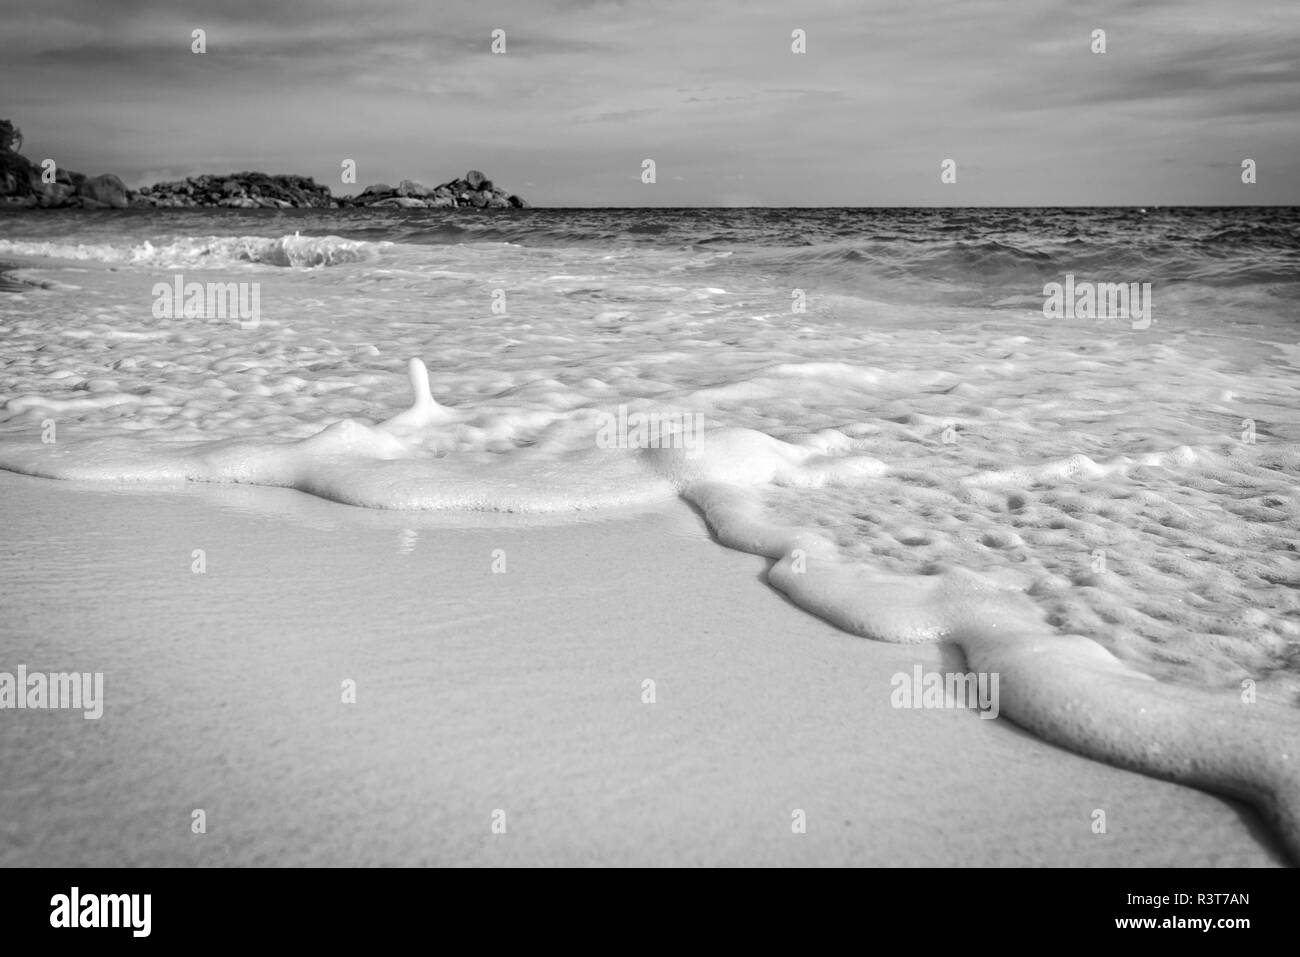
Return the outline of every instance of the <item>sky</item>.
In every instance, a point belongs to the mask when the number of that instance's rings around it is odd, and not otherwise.
[[[409,177],[434,186],[475,168],[537,206],[625,206],[1300,205],[1300,0],[508,0],[0,0],[0,114],[23,129],[25,155],[89,174],[115,172],[131,187],[195,174],[250,170],[311,175],[340,195]],[[1257,183],[1242,184],[1242,160],[1255,160]],[[356,162],[357,184],[342,182],[343,160]],[[191,52],[194,29],[206,31],[206,53]],[[1106,53],[1093,53],[1093,30],[1105,30]],[[943,161],[955,161],[956,182],[941,182]],[[505,53],[492,53],[493,30],[504,30]],[[805,31],[806,53],[792,52],[794,30]],[[642,182],[645,159],[655,161],[655,183]]]

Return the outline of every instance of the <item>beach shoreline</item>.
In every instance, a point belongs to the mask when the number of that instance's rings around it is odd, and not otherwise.
[[[351,508],[288,490],[240,486],[124,486],[43,480],[0,471],[8,531],[0,566],[5,588],[0,667],[104,672],[104,717],[11,711],[0,715],[2,865],[631,865],[1274,866],[1286,863],[1277,842],[1244,804],[1089,761],[965,709],[909,710],[891,706],[892,675],[966,669],[951,646],[882,644],[853,637],[794,606],[765,582],[768,561],[720,547],[685,503],[593,514],[575,523]],[[203,810],[206,833],[192,832],[193,811]],[[346,680],[355,681],[355,704],[341,700]],[[492,833],[495,812],[504,811],[505,833]],[[1096,810],[1105,811],[1106,833],[1095,833]]]

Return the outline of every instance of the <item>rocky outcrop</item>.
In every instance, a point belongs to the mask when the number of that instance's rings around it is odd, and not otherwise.
[[[167,208],[216,207],[249,209],[328,208],[337,205],[327,187],[316,183],[313,178],[294,175],[273,175],[257,172],[241,172],[221,175],[207,174],[145,187],[136,192],[132,199],[133,205]]]
[[[124,208],[130,204],[125,184],[114,174],[103,174],[96,177],[84,179],[76,189],[76,194],[82,198],[84,204],[88,207],[92,205],[105,208]]]
[[[479,208],[528,208],[529,204],[520,197],[497,186],[480,171],[470,170],[464,177],[433,187],[411,180],[404,180],[395,188],[386,184],[371,185],[355,196],[341,197],[338,201],[341,206],[373,206],[381,208],[427,208],[450,207]]]
[[[36,188],[41,183],[40,170],[18,153],[11,151],[0,151],[0,199],[9,205],[37,205]]]
[[[18,152],[22,142],[22,132],[8,120],[0,120],[0,207],[21,208],[123,208],[129,205],[132,196],[119,178],[111,173],[89,178],[81,173],[58,167],[53,169],[52,181],[41,167],[31,162]]]
[[[50,183],[41,168],[21,155],[22,132],[9,120],[0,120],[0,208],[123,208],[129,206],[167,208],[218,207],[249,209],[368,207],[412,209],[446,207],[491,208],[527,208],[526,201],[494,185],[481,171],[471,170],[464,177],[433,187],[411,180],[402,180],[396,188],[383,184],[371,185],[356,196],[334,197],[327,186],[316,183],[311,177],[245,172],[222,175],[206,174],[131,190],[113,173],[91,177],[57,167]]]

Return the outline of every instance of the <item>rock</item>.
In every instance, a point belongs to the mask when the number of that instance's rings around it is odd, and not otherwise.
[[[395,192],[393,188],[389,185],[380,183],[366,187],[360,195],[362,196],[373,195],[387,195]]]
[[[43,184],[38,196],[39,205],[47,208],[61,206],[75,195],[75,187],[70,184],[56,183]]]
[[[450,195],[444,196],[436,196],[426,201],[426,205],[430,207],[454,207],[456,204],[454,199]]]
[[[507,198],[493,194],[486,204],[490,208],[510,208],[511,204]]]
[[[15,152],[0,152],[0,193],[6,196],[21,196],[34,195],[35,191],[34,184],[40,184],[40,170],[29,162],[26,158]]]
[[[115,208],[124,208],[129,204],[125,186],[117,176],[112,174],[103,174],[96,177],[86,179],[78,188],[77,193],[83,198]]]
[[[402,180],[396,191],[399,196],[406,197],[413,197],[423,199],[434,195],[435,189],[415,181],[409,180]]]
[[[476,170],[470,170],[464,178],[466,182],[472,190],[477,190],[481,188],[483,183],[486,179],[483,173]]]
[[[222,192],[226,196],[231,196],[243,191],[243,187],[234,178],[225,180],[222,186]]]
[[[491,198],[491,193],[484,191],[478,191],[471,194],[471,203],[477,208],[483,208],[487,206]]]
[[[520,197],[512,194],[508,197],[508,201],[512,208],[529,208],[529,204]]]
[[[369,204],[371,208],[376,208],[380,207],[389,208],[426,208],[426,203],[422,200],[412,197],[396,196],[383,199],[373,203]]]

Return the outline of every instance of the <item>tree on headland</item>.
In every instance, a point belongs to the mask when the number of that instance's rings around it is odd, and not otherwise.
[[[8,120],[0,120],[0,151],[20,152],[23,140],[21,130]]]

